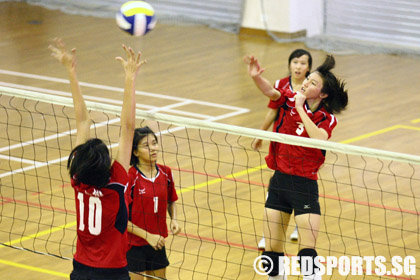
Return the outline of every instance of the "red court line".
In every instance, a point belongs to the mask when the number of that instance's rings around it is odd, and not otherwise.
[[[45,191],[40,191],[38,192],[33,192],[32,195],[35,196],[40,195],[45,193]],[[64,188],[72,185],[70,183],[66,183],[61,185],[58,187]]]
[[[62,208],[58,208],[50,206],[32,202],[21,200],[17,200],[12,198],[4,197],[2,195],[1,199],[6,202],[9,203],[14,203],[18,204],[31,206],[38,207],[44,209],[50,209],[50,210],[59,212],[66,213],[76,214],[76,211],[66,209]]]
[[[35,196],[39,195],[44,194],[44,191],[39,191],[41,192],[33,192],[32,195]]]
[[[255,250],[255,251],[260,250],[256,247],[250,246],[242,244],[219,240],[212,238],[194,235],[181,232],[181,233],[177,234],[180,236],[183,236],[187,238],[187,239],[190,238],[198,240],[202,240],[216,243],[221,244],[227,245],[233,247],[238,247],[236,248]]]
[[[389,210],[406,213],[417,215],[420,215],[420,212],[417,212],[413,210],[409,210],[400,208],[387,206],[378,204],[371,203],[360,201],[351,200],[351,199],[337,197],[324,194],[320,194],[319,196],[332,199],[348,202],[362,205]]]
[[[354,200],[345,198],[342,198],[330,195],[323,194],[319,194],[320,197],[322,197],[334,200],[343,201],[356,204],[368,206],[373,208],[377,208],[395,211],[404,213],[413,214],[419,216],[420,212],[419,212],[412,210],[405,209],[383,205],[365,202],[363,201]],[[235,181],[243,183],[255,185],[264,187],[268,187],[268,186],[259,182],[253,182],[251,181],[234,178],[221,176],[212,174],[190,170],[171,167],[172,170],[174,170],[191,173],[202,175],[214,178],[219,178],[230,181]]]
[[[197,239],[195,240],[201,240],[227,245],[233,247],[252,250],[254,251],[258,251],[259,249],[257,247],[236,243],[216,239],[212,238],[183,233],[182,232],[178,234],[187,238]],[[9,203],[15,202],[21,204],[27,205],[34,206],[46,209],[51,209],[51,210],[65,213],[69,213],[76,214],[76,212],[74,211],[61,208],[57,208],[46,205],[35,203],[30,202],[21,200],[17,200],[10,198],[4,197],[0,198]],[[412,278],[403,277],[401,276],[385,275],[382,277],[388,277],[396,279],[407,280],[411,280]],[[287,256],[291,256],[293,255],[289,255]]]
[[[249,249],[255,251],[260,250],[256,247],[250,246],[242,244],[234,243],[215,239],[206,237],[183,233],[182,232],[177,235],[186,237],[187,239],[190,238],[198,240],[202,240],[226,245],[243,249]],[[380,277],[383,277],[395,279],[407,280],[411,280],[414,278],[409,278],[401,276],[389,275],[383,275]],[[297,255],[287,254],[288,257],[293,257]],[[372,277],[378,276],[379,275],[373,274]],[[366,269],[363,269],[364,272],[366,272]],[[337,269],[339,268],[335,268],[333,269]]]
[[[229,177],[225,177],[218,175],[211,174],[207,173],[190,170],[178,168],[176,167],[169,167],[173,170],[175,170],[190,173],[207,176],[208,177],[215,178],[219,178],[230,181],[234,181],[243,183],[247,184],[258,185],[265,187],[268,187],[268,185],[264,185],[258,182],[255,182],[242,179]]]

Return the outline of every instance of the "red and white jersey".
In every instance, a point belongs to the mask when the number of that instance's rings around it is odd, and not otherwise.
[[[157,174],[154,178],[148,178],[137,168],[133,166],[129,169],[129,174],[132,185],[129,197],[129,218],[132,223],[152,234],[158,234],[166,238],[168,235],[168,230],[166,222],[166,216],[168,203],[171,203],[177,200],[178,198],[174,185],[171,169],[166,166],[156,164]],[[143,246],[149,243],[145,240],[128,232],[129,246]]]
[[[277,170],[283,173],[304,177],[315,180],[318,178],[317,173],[319,169],[325,160],[325,151],[319,149],[303,147],[271,142],[269,150],[269,154],[266,158],[267,166],[273,170]],[[298,113],[295,108],[295,94],[288,89],[275,88],[281,92],[281,97],[275,101],[270,101],[268,107],[272,109],[278,109],[278,115],[273,126],[273,131],[275,132],[310,138]],[[312,112],[305,101],[304,108],[307,114],[314,123],[320,128],[324,129],[328,134],[330,139],[332,131],[337,124],[337,120],[333,114],[328,113],[322,105],[316,111]]]
[[[274,88],[280,91],[283,90],[289,90],[293,92],[293,89],[291,83],[291,76],[287,76],[289,77],[286,77],[276,81],[274,85]]]
[[[128,212],[125,200],[125,192],[129,184],[129,178],[127,173],[123,166],[115,160],[110,171],[111,176],[108,184],[100,189],[81,183],[77,183],[72,177],[71,184],[75,191],[75,195],[77,218],[77,243],[76,252],[73,258],[78,262],[89,267],[100,268],[122,268],[127,266],[126,253],[128,248],[127,233]]]

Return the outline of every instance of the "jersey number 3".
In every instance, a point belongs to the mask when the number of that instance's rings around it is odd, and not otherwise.
[[[88,229],[90,234],[95,235],[99,235],[101,232],[102,210],[101,200],[97,197],[89,196],[88,219]],[[84,210],[84,197],[83,193],[78,193],[77,197],[79,201],[79,231],[85,231]]]
[[[303,123],[299,122],[297,122],[298,126],[297,130],[296,128],[296,133],[297,135],[301,135],[304,131],[305,128]]]

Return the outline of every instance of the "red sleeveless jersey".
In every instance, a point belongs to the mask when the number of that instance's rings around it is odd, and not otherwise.
[[[106,186],[99,189],[82,183],[78,183],[73,179],[70,181],[75,191],[75,195],[77,218],[77,243],[76,252],[73,258],[78,262],[89,267],[100,268],[122,268],[127,265],[126,254],[128,248],[127,231],[128,212],[124,194],[128,186],[129,177],[126,171],[120,163],[114,161],[110,171],[111,176],[109,182]]]

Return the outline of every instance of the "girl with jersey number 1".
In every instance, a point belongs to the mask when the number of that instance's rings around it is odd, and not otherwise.
[[[143,272],[148,275],[166,278],[166,268],[169,264],[165,248],[165,238],[168,237],[168,230],[166,222],[166,210],[169,214],[171,219],[170,228],[173,234],[176,235],[182,230],[177,221],[177,210],[175,201],[178,199],[174,185],[171,169],[163,165],[157,164],[158,151],[159,151],[158,139],[152,130],[148,126],[141,128],[137,128],[134,135],[131,160],[131,166],[129,173],[132,185],[129,191],[129,222],[128,226],[129,238],[129,250],[127,254],[128,267],[130,272],[134,272],[137,274],[132,274],[132,279],[145,279],[137,272]]]
[[[54,39],[54,45],[49,46],[53,56],[66,67],[69,75],[71,89],[74,106],[77,132],[76,137],[76,146],[70,154],[67,165],[71,178],[71,184],[75,192],[77,219],[77,243],[73,263],[73,270],[70,276],[71,280],[125,280],[129,279],[126,256],[127,246],[127,210],[124,194],[129,182],[128,172],[131,153],[131,146],[135,125],[135,82],[138,71],[144,62],[140,60],[141,53],[135,54],[132,49],[123,45],[123,48],[127,55],[127,61],[120,57],[115,58],[123,65],[125,73],[125,80],[124,95],[121,116],[121,131],[118,150],[113,164],[106,144],[97,138],[90,139],[90,132],[91,120],[80,89],[76,74],[76,50],[67,51],[61,39]]]
[[[266,244],[264,255],[273,261],[269,276],[270,280],[283,280],[287,279],[278,257],[284,256],[285,233],[293,211],[300,238],[298,256],[314,259],[317,255],[315,248],[320,222],[320,210],[317,179],[317,172],[325,160],[325,151],[316,149],[271,142],[269,154],[266,158],[267,166],[276,171],[270,180],[263,220],[263,227]],[[331,71],[335,65],[334,57],[329,55],[321,66],[320,66],[306,78],[298,92],[293,92],[286,88],[270,88],[270,84],[261,76],[263,70],[256,59],[251,56],[248,65],[253,79],[258,88],[270,99],[269,108],[278,109],[279,113],[274,125],[276,132],[297,136],[325,140],[329,139],[333,130],[337,123],[334,113],[338,113],[346,107],[348,102],[348,95],[343,82],[337,79]],[[315,269],[303,276],[303,280],[319,280],[323,276],[316,274]]]
[[[288,67],[290,75],[282,79],[276,81],[274,86],[279,89],[290,89],[292,92],[301,88],[303,82],[310,73],[312,66],[312,56],[307,50],[301,49],[296,49],[289,55],[288,62]],[[261,127],[259,128],[263,130],[268,130],[278,116],[279,108],[269,108]],[[244,56],[244,62],[250,66],[248,70],[251,77],[257,75],[259,71],[264,71],[259,67],[258,62],[253,56]],[[265,84],[262,89],[267,92],[275,89],[274,88],[269,81],[263,78],[260,73],[260,78]],[[252,143],[252,148],[258,151],[262,145],[262,140],[257,138]],[[298,230],[296,226],[290,236],[290,240],[298,240]],[[258,244],[258,249],[263,250],[265,247],[265,240],[264,235]],[[277,128],[273,125],[273,132]],[[251,60],[255,63],[250,64]]]

